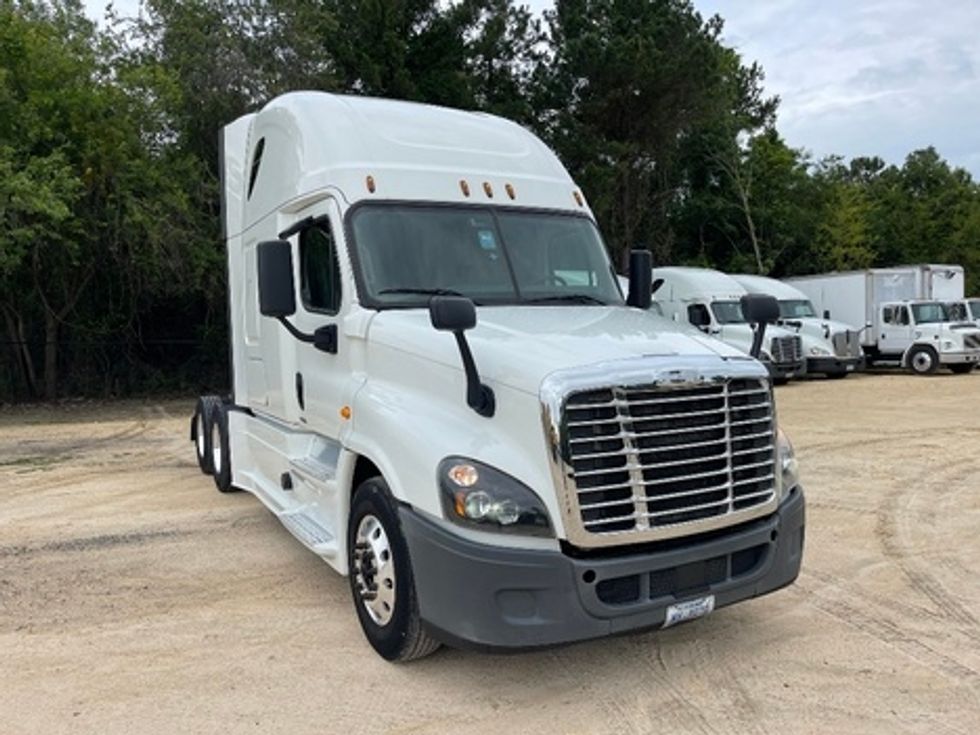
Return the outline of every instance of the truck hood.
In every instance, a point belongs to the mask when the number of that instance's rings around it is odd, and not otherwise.
[[[554,371],[616,360],[645,356],[694,355],[739,360],[751,359],[735,349],[694,329],[641,310],[621,307],[582,306],[538,307],[502,306],[478,308],[478,326],[466,333],[481,377],[536,395],[543,379]],[[453,367],[462,369],[457,347],[452,334],[437,331],[432,327],[427,309],[381,311],[371,321],[367,336],[370,345],[385,346]]]

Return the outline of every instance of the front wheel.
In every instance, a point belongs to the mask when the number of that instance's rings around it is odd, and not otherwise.
[[[938,356],[933,348],[926,346],[916,346],[911,349],[907,358],[907,366],[915,373],[921,375],[933,374],[938,370],[939,366]]]
[[[381,477],[367,479],[355,492],[348,527],[348,550],[349,576],[355,608],[364,634],[377,653],[389,661],[409,661],[427,656],[439,648],[440,644],[429,636],[422,627],[407,544],[402,533],[395,506],[386,483]]]
[[[220,402],[212,407],[210,423],[210,438],[209,442],[211,454],[212,475],[218,490],[223,493],[236,491],[232,484],[231,459],[228,414],[227,406]]]
[[[959,363],[955,364],[949,365],[949,369],[955,374],[967,374],[974,370],[974,364],[970,363]]]

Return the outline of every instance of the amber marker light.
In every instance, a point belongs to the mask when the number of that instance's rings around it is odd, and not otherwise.
[[[493,191],[490,182],[483,182],[483,188],[485,193],[488,198],[493,198]]]
[[[351,418],[352,414],[351,408],[346,405],[341,408],[339,412],[341,417],[345,420],[349,420]]]
[[[470,188],[468,184],[465,180],[460,180],[459,184],[462,192],[465,197],[470,197]]]
[[[375,181],[373,176],[369,175],[366,178],[366,185],[369,193],[374,193],[376,189]]]
[[[514,187],[510,183],[506,183],[505,188],[506,192],[511,200],[514,200],[516,197],[516,193]]]
[[[575,200],[579,207],[583,206],[584,202],[580,192],[576,191],[573,194]]]

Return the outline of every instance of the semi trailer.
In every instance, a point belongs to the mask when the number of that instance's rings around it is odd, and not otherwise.
[[[354,608],[368,643],[388,660],[410,660],[433,652],[440,644],[509,651],[678,624],[791,584],[799,572],[804,543],[804,496],[791,443],[778,427],[769,374],[759,360],[691,328],[650,313],[650,253],[633,253],[629,295],[624,298],[588,203],[554,154],[527,130],[498,117],[412,103],[307,92],[287,94],[224,127],[222,137],[222,218],[228,263],[232,390],[229,396],[201,396],[190,427],[200,465],[223,493],[241,489],[255,495],[299,541],[349,580]],[[760,341],[777,312],[775,301],[761,297],[743,302]]]
[[[687,322],[707,334],[721,340],[746,353],[750,351],[753,341],[753,331],[750,322],[741,311],[740,300],[748,291],[732,277],[714,269],[687,267],[659,267],[652,271],[653,294],[665,315],[679,323]],[[807,367],[802,337],[794,332],[777,326],[767,330],[768,341],[762,350],[762,358],[774,379],[783,381],[804,375]]]
[[[874,268],[865,270],[788,278],[787,282],[803,292],[826,318],[834,317],[847,322],[864,324],[866,329],[861,330],[861,343],[868,363],[898,364],[918,374],[930,374],[945,366],[955,373],[969,373],[980,360],[980,331],[975,324],[951,317],[947,301],[963,298],[963,269],[958,266],[917,265],[891,268]]]
[[[800,335],[806,362],[806,374],[823,374],[829,377],[841,378],[863,367],[864,357],[859,334],[861,329],[842,322],[820,317],[813,305],[804,293],[790,284],[772,278],[748,274],[733,274],[733,278],[749,292],[768,294],[778,300],[780,315],[777,325]]]

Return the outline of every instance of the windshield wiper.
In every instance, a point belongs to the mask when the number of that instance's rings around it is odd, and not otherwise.
[[[563,303],[586,304],[591,304],[607,306],[611,304],[591,295],[583,294],[555,294],[553,295],[526,299],[524,303]]]
[[[383,289],[378,292],[379,295],[392,294],[412,294],[427,295],[450,296],[465,296],[462,293],[452,289],[436,288],[413,288],[406,287],[402,288],[389,288]]]

